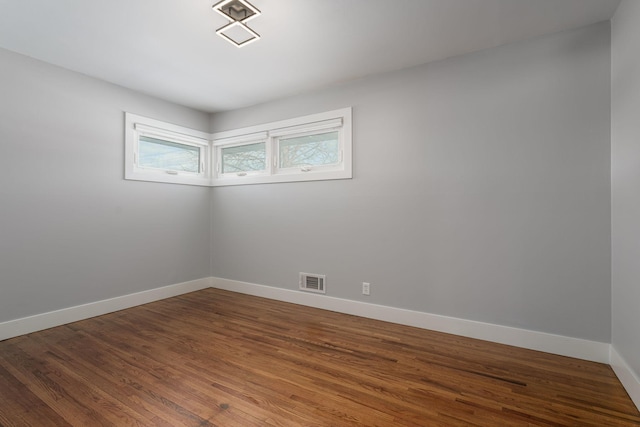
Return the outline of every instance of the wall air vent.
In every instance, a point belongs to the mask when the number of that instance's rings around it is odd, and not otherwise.
[[[325,287],[326,283],[326,277],[327,276],[323,275],[304,273],[300,273],[299,288],[300,290],[318,293],[326,293]]]

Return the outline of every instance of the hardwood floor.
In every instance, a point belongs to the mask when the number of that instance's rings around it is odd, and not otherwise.
[[[0,426],[12,426],[422,426],[640,426],[640,415],[609,366],[595,363],[258,298],[214,289],[208,289],[0,342]]]

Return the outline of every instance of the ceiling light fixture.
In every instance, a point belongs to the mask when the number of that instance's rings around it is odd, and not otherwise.
[[[216,30],[216,33],[229,42],[237,47],[242,47],[260,39],[260,35],[246,25],[248,21],[252,20],[262,13],[246,0],[222,0],[212,6],[215,11],[230,21],[228,24],[223,26]]]

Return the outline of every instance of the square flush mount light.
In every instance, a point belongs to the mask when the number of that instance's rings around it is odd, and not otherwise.
[[[259,16],[261,12],[246,0],[223,0],[213,5],[213,9],[231,22],[216,30],[217,34],[237,47],[242,47],[260,39],[260,35],[246,25],[247,22]]]

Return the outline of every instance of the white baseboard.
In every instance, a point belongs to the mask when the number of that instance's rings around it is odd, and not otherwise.
[[[212,287],[227,290],[318,308],[411,326],[473,338],[535,350],[608,364],[609,360],[610,344],[522,329],[462,319],[409,310],[314,294],[220,278],[212,277]]]
[[[612,344],[611,347],[610,364],[617,376],[629,395],[636,407],[640,409],[640,379],[638,376],[615,349],[615,348]]]
[[[72,307],[0,323],[0,340],[3,340],[65,324],[113,312],[159,300],[211,287],[211,277],[199,279],[149,290]]]

